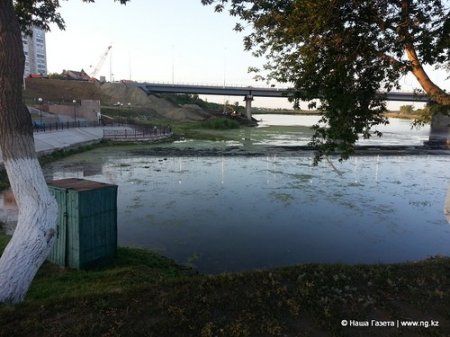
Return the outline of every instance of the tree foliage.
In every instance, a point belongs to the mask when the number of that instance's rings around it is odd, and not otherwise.
[[[413,113],[414,111],[414,106],[412,105],[403,105],[401,106],[400,107],[400,114],[407,115],[409,115]]]
[[[314,127],[315,133],[311,143],[319,148],[318,158],[334,150],[340,150],[343,158],[347,158],[360,135],[367,138],[374,134],[381,135],[378,131],[371,131],[375,125],[388,123],[383,114],[386,109],[384,98],[378,94],[399,88],[399,79],[409,71],[413,72],[426,92],[440,104],[450,105],[450,97],[430,81],[423,69],[423,65],[430,64],[445,69],[450,67],[450,20],[448,3],[436,0],[375,0],[371,1],[355,0],[202,0],[203,5],[215,5],[215,11],[228,10],[230,14],[241,19],[234,29],[248,33],[244,38],[244,46],[256,56],[267,58],[263,69],[254,69],[267,80],[290,84],[295,88],[294,103],[298,107],[299,100],[310,101],[319,98],[320,103],[318,107],[322,114],[322,120]]]

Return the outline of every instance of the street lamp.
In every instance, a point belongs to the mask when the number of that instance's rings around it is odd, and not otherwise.
[[[72,101],[74,105],[73,104],[74,110],[74,114],[75,126],[77,121],[76,112],[76,105],[77,101],[75,99]]]
[[[39,107],[39,109],[40,123],[42,127],[42,105],[41,107],[43,100],[40,96],[38,99]]]

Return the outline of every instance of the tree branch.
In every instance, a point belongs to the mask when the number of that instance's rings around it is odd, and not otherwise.
[[[417,80],[423,89],[432,100],[441,105],[450,105],[450,95],[445,92],[431,80],[424,69],[415,49],[412,42],[412,38],[409,33],[410,22],[409,13],[410,13],[409,0],[402,0],[401,7],[401,12],[402,20],[399,31],[400,37],[404,42],[405,51],[408,59],[410,62],[410,70]]]

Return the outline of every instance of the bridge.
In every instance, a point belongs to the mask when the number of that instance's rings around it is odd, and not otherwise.
[[[251,120],[251,103],[254,97],[264,97],[287,98],[293,95],[295,89],[289,88],[280,88],[272,87],[268,88],[264,87],[255,87],[249,86],[245,87],[233,86],[196,85],[190,84],[173,84],[151,83],[144,82],[146,83],[133,83],[133,85],[140,88],[145,91],[148,95],[161,93],[210,95],[233,96],[243,96],[246,103],[246,114],[248,119]],[[428,102],[429,100],[428,96],[423,94],[417,94],[410,92],[391,92],[386,94],[386,100],[391,101],[418,102]]]

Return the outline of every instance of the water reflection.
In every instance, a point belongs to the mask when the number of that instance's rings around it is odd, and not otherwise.
[[[152,157],[144,155],[146,147],[135,147],[132,152],[127,148],[102,148],[70,157],[48,165],[44,172],[47,179],[58,179],[74,177],[90,179],[119,185],[118,221],[120,245],[138,246],[157,250],[181,263],[190,264],[204,272],[236,271],[311,262],[373,263],[415,260],[438,254],[450,255],[450,186],[447,191],[449,156],[383,156],[355,157],[341,164],[331,156],[314,168],[310,157],[283,157],[275,153],[262,157]],[[310,141],[311,133],[308,124],[315,124],[316,115],[293,126],[280,125],[222,131],[233,141],[215,142],[187,140],[173,144],[157,146],[208,148],[242,145],[246,147],[261,145],[303,145]],[[410,130],[409,121],[394,120],[377,144],[417,145],[428,138],[428,129]],[[0,195],[0,217],[12,227],[18,213],[9,194]],[[441,209],[444,200],[444,215]]]
[[[342,163],[331,157],[313,168],[311,157],[281,157],[275,154],[262,157],[147,157],[135,151],[131,153],[121,148],[104,148],[70,157],[47,166],[44,171],[48,178],[55,179],[81,175],[91,165],[99,172],[89,179],[119,184],[118,209],[119,244],[143,247],[157,250],[181,263],[192,264],[202,272],[234,271],[311,262],[367,263],[394,262],[421,259],[435,254],[450,255],[450,244],[448,170],[449,156],[358,157]],[[6,194],[6,206],[12,203]],[[1,213],[9,212],[7,207],[2,207]],[[441,207],[445,199],[444,214]]]
[[[319,121],[320,116],[296,115],[261,114],[253,116],[258,120],[262,120],[260,127],[251,131],[251,136],[247,135],[246,139],[250,138],[255,144],[293,145],[305,145],[310,141],[312,133],[310,127]],[[381,138],[375,136],[369,139],[360,139],[357,144],[366,145],[421,145],[429,139],[430,126],[425,126],[419,129],[415,128],[411,128],[411,120],[393,118],[389,118],[389,125],[380,125],[373,128],[384,133]]]

